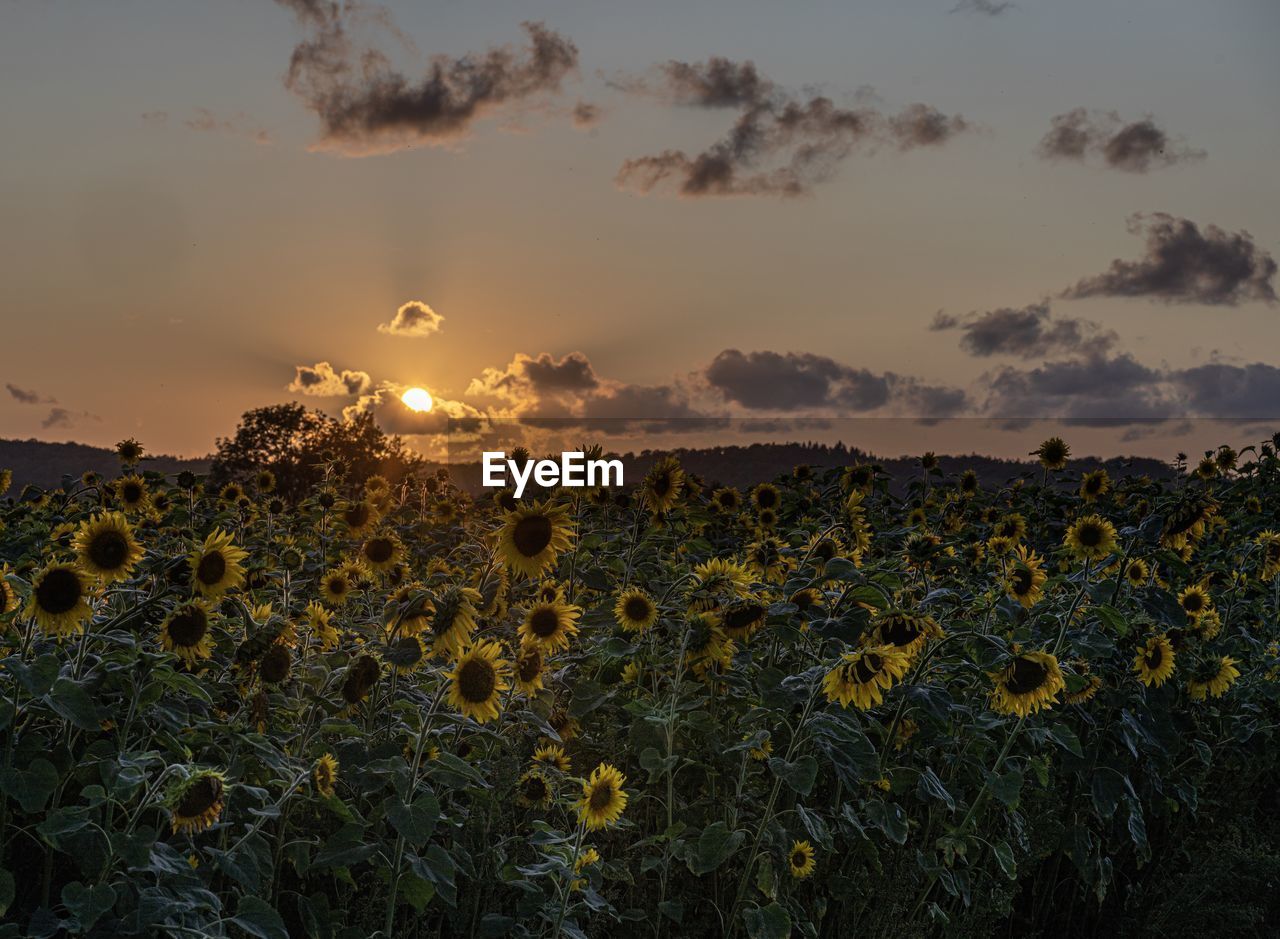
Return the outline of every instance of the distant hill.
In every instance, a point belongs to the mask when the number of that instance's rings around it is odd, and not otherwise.
[[[13,488],[10,494],[16,494],[24,485],[35,485],[44,488],[54,488],[61,485],[64,476],[78,477],[89,469],[111,479],[120,473],[120,461],[113,450],[76,443],[53,443],[30,439],[26,440],[0,439],[0,469],[9,468],[13,473]],[[208,471],[211,458],[187,459],[165,456],[144,459],[141,470],[171,474],[186,470],[201,474]]]

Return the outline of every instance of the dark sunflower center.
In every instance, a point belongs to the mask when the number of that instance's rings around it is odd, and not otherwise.
[[[1005,537],[1015,537],[1018,533],[1018,524],[1014,521],[1010,521],[1006,520],[1001,522],[997,530],[998,534]]]
[[[670,474],[666,472],[661,472],[653,479],[652,486],[652,491],[660,497],[664,496],[669,493],[672,487]]]
[[[869,653],[864,655],[854,663],[850,671],[851,676],[857,684],[866,684],[872,681],[880,672],[883,666],[883,658],[875,653]]]
[[[141,500],[143,495],[142,487],[136,483],[126,483],[121,490],[121,496],[124,501],[129,504],[135,503]]]
[[[417,639],[409,636],[398,638],[391,646],[394,658],[401,665],[414,665],[421,661],[423,654],[423,648]]]
[[[608,781],[599,781],[592,791],[589,800],[589,808],[593,811],[603,811],[613,802],[614,792],[612,783]]]
[[[208,585],[218,584],[226,574],[227,568],[227,561],[220,551],[213,551],[202,556],[198,564],[196,572],[197,579],[202,583]]]
[[[327,582],[328,589],[331,593],[339,595],[344,594],[348,588],[348,584],[346,578],[342,576],[333,576]]]
[[[93,537],[88,548],[88,555],[90,559],[97,567],[107,570],[113,570],[123,566],[128,554],[128,542],[124,535],[116,530],[104,530]]]
[[[1145,659],[1146,667],[1151,670],[1158,669],[1163,661],[1163,650],[1161,646],[1156,645],[1147,652]]]
[[[1266,550],[1266,559],[1271,562],[1276,562],[1280,561],[1280,542],[1268,543]]]
[[[525,796],[532,801],[538,801],[543,799],[547,794],[547,786],[545,781],[539,776],[530,776],[524,782],[522,789]]]
[[[393,556],[394,546],[389,538],[376,538],[369,541],[365,547],[365,555],[372,563],[385,563]]]
[[[291,655],[286,647],[279,645],[275,645],[264,655],[260,665],[260,674],[263,680],[272,684],[283,682],[289,675],[291,668]]]
[[[836,546],[831,540],[824,540],[814,547],[813,554],[814,557],[825,562],[832,559],[836,553]]]
[[[1204,608],[1203,599],[1198,593],[1193,593],[1186,596],[1183,601],[1184,609],[1190,612],[1198,612]]]
[[[763,509],[769,509],[776,506],[778,499],[777,494],[774,490],[768,489],[761,489],[757,495],[757,504]]]
[[[649,602],[646,598],[638,596],[633,596],[627,600],[624,606],[624,615],[630,620],[634,622],[638,622],[646,620],[652,611]]]
[[[457,683],[460,695],[469,703],[482,703],[488,701],[493,694],[496,687],[496,673],[494,667],[488,660],[481,658],[471,658],[459,667],[457,675]]]
[[[208,630],[208,620],[204,611],[200,607],[190,606],[182,609],[175,613],[169,623],[168,631],[170,637],[175,644],[181,646],[195,646],[204,638]]]
[[[1128,572],[1129,579],[1135,581],[1139,581],[1145,578],[1145,572],[1141,566],[1137,565],[1131,565]]]
[[[51,614],[65,613],[73,609],[81,599],[83,589],[79,576],[72,570],[61,568],[48,572],[41,580],[35,591],[38,605],[44,611]]]
[[[804,853],[800,851],[797,851],[792,854],[791,861],[792,866],[799,868],[802,868],[805,864],[807,859]]]
[[[1096,478],[1091,478],[1086,482],[1085,489],[1088,494],[1097,494],[1101,487],[1101,480]]]
[[[1085,524],[1080,527],[1078,531],[1078,539],[1082,546],[1089,548],[1097,547],[1102,543],[1103,535],[1102,529],[1098,526],[1093,524]]]
[[[517,661],[517,673],[520,681],[525,682],[533,681],[541,673],[542,663],[541,654],[534,651],[521,655]]]
[[[555,635],[559,630],[560,626],[559,617],[554,609],[547,607],[542,607],[534,611],[530,618],[530,627],[534,634],[541,638],[545,638]]]
[[[199,816],[213,807],[220,801],[223,793],[223,784],[217,776],[203,776],[187,788],[176,808],[176,812],[180,817],[191,818]]]
[[[905,646],[911,644],[922,634],[922,624],[913,617],[905,616],[895,616],[884,622],[881,627],[881,635],[888,642],[895,646]]]
[[[544,550],[551,542],[553,534],[553,527],[550,519],[543,515],[531,515],[521,519],[516,523],[513,533],[513,542],[518,552],[526,557],[534,557]]]
[[[732,509],[732,508],[736,507],[737,501],[733,495],[729,493],[724,493],[720,495],[718,502],[724,508]]]
[[[1019,596],[1027,594],[1031,591],[1033,584],[1033,577],[1032,572],[1028,569],[1024,567],[1015,569],[1012,577],[1014,592]]]
[[[759,604],[749,603],[736,606],[728,611],[725,616],[724,625],[730,629],[745,629],[757,622],[763,615],[765,611]]]
[[[343,514],[344,520],[349,527],[360,527],[368,522],[370,515],[369,509],[365,504],[360,504],[347,509]]]
[[[1044,665],[1034,660],[1023,657],[1015,659],[1006,685],[1009,691],[1014,694],[1026,694],[1034,691],[1041,687],[1047,678],[1048,672]]]

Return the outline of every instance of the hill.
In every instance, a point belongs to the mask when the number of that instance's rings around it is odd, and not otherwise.
[[[114,450],[77,443],[54,443],[36,440],[0,439],[0,469],[9,468],[13,473],[13,491],[18,493],[24,485],[34,485],[44,488],[52,488],[62,485],[63,476],[77,477],[90,470],[108,477],[118,476],[120,469],[120,462]],[[143,470],[171,474],[186,470],[198,473],[208,472],[210,458],[188,459],[165,456],[144,459],[141,466]]]

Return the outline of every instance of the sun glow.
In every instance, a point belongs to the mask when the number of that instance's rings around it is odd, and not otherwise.
[[[416,412],[429,412],[433,406],[433,398],[424,388],[414,387],[406,390],[401,396],[402,402],[410,409]]]

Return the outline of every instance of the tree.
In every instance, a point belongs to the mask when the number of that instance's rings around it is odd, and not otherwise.
[[[325,464],[335,462],[341,466],[347,480],[360,481],[378,472],[393,481],[425,466],[421,457],[412,453],[398,436],[387,436],[377,424],[368,412],[346,422],[296,403],[259,407],[244,413],[233,437],[216,439],[217,450],[210,472],[211,483],[220,486],[231,480],[246,481],[265,468],[276,476],[277,493],[294,501],[306,495],[322,478]]]

